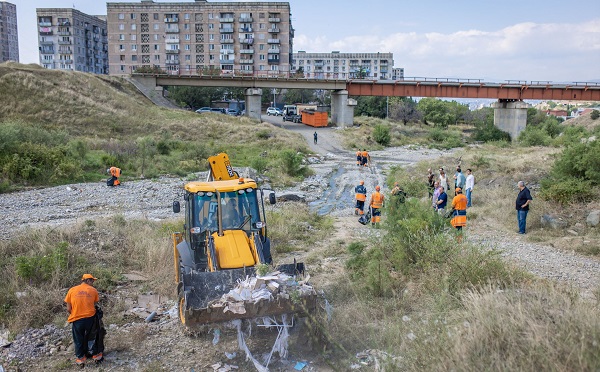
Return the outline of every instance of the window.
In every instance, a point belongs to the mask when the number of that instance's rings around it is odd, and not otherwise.
[[[184,24],[184,30],[189,30],[190,28],[190,24]]]
[[[259,46],[259,50],[264,50],[264,46],[266,46],[264,44],[260,44]]]
[[[214,24],[213,23],[209,23],[208,26],[209,30],[215,29],[214,28]]]
[[[131,26],[131,30],[134,31],[136,30],[136,24],[132,24]]]
[[[125,70],[125,65],[120,65],[120,71],[124,72]]]
[[[153,26],[154,30],[159,30],[160,27],[159,24],[154,24]]]
[[[185,36],[185,40],[191,40],[191,35],[190,34],[186,34]]]
[[[160,45],[156,44],[154,46],[154,50],[157,51],[161,50],[160,49]]]
[[[124,13],[119,13],[118,15],[118,19],[121,20],[125,19],[125,17]]]
[[[157,34],[152,35],[154,36],[154,40],[157,41],[159,40],[159,35]]]
[[[132,62],[137,62],[137,55],[132,55],[131,58]]]
[[[125,55],[120,55],[120,61],[125,61]]]
[[[215,45],[213,44],[209,44],[209,50],[215,50]]]
[[[214,55],[210,54],[212,55],[209,55],[209,60],[212,61],[214,60]]]
[[[136,41],[137,37],[138,36],[134,34],[132,35],[131,36],[131,41]]]
[[[125,25],[123,24],[119,24],[119,30],[124,30],[125,29]]]
[[[208,16],[209,19],[213,19],[213,13],[209,13]]]
[[[120,51],[124,51],[125,49],[124,45],[123,44],[119,45],[119,47]]]
[[[158,13],[154,13],[153,15],[153,19],[155,20],[159,20],[159,15]]]
[[[260,23],[259,25],[259,29],[265,29],[265,24],[264,23]]]
[[[212,41],[214,40],[214,34],[209,34],[209,40]]]
[[[132,20],[136,19],[136,14],[135,13],[131,13],[130,16],[130,17]]]
[[[160,61],[160,55],[155,55],[154,58],[155,61]]]
[[[189,55],[185,55],[185,61],[191,61],[191,56]]]
[[[124,34],[120,34],[119,36],[119,40],[123,41],[124,39],[125,41],[125,35]]]
[[[259,60],[264,61],[265,59],[265,55],[264,54],[260,54],[259,59]]]
[[[184,19],[187,20],[191,19],[190,18],[190,14],[186,13],[184,15]]]
[[[185,45],[185,50],[188,51],[191,49],[189,44],[187,45]]]
[[[137,51],[137,46],[138,45],[134,44],[132,45],[131,46],[131,50],[133,51]]]

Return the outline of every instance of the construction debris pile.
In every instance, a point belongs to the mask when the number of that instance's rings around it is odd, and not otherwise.
[[[246,314],[245,304],[250,303],[257,303],[261,301],[276,301],[279,299],[292,300],[315,294],[315,290],[308,283],[310,276],[308,275],[302,280],[297,281],[294,277],[278,271],[276,271],[263,276],[247,277],[243,280],[238,281],[236,287],[225,294],[220,298],[209,303],[208,307],[215,310],[222,309],[223,312],[231,312],[237,314]]]

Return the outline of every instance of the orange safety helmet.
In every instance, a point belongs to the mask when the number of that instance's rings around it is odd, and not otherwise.
[[[364,185],[364,181],[362,179],[360,182],[360,185]]]
[[[376,191],[380,191],[380,187],[378,184],[375,188]]]

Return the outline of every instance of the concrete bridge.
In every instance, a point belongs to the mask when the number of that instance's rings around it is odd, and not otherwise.
[[[479,79],[415,78],[405,78],[401,80],[342,80],[308,79],[299,77],[278,75],[274,76],[238,75],[195,75],[140,73],[134,73],[130,76],[138,83],[152,89],[162,90],[163,86],[233,87],[246,89],[246,115],[260,120],[262,88],[295,89],[319,89],[332,91],[332,122],[339,126],[351,126],[353,122],[354,108],[356,101],[348,96],[388,96],[498,99],[494,105],[494,123],[498,128],[508,132],[514,140],[521,131],[525,129],[528,104],[522,100],[539,100],[600,101],[600,83],[577,82],[568,84],[545,81],[506,81],[502,83],[486,82]]]

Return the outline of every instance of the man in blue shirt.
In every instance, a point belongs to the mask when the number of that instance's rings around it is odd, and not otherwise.
[[[526,220],[529,209],[529,205],[532,199],[529,189],[525,186],[523,181],[519,181],[518,184],[519,190],[520,190],[516,200],[516,205],[517,215],[519,230],[519,234],[526,234]]]
[[[440,186],[439,189],[440,194],[439,195],[436,203],[437,205],[437,209],[435,209],[439,212],[437,213],[444,214],[445,208],[447,204],[447,195],[445,191],[444,187]]]

